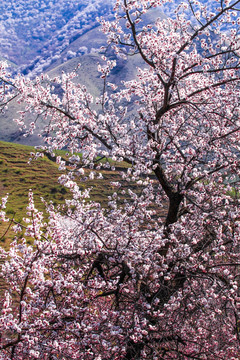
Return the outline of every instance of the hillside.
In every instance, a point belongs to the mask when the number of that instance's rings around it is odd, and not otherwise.
[[[66,73],[74,70],[80,62],[81,66],[77,71],[78,76],[75,81],[85,85],[90,93],[98,97],[103,88],[103,82],[97,69],[97,65],[101,58],[99,54],[95,53],[71,59],[50,69],[47,73],[51,79],[52,78],[61,75],[63,71]],[[23,109],[24,105],[19,105],[15,99],[9,104],[8,108],[4,113],[0,113],[0,121],[1,125],[0,140],[10,142],[20,143],[28,145],[38,145],[42,143],[42,139],[38,137],[38,134],[44,126],[44,122],[39,119],[37,123],[37,127],[34,134],[26,138],[23,137],[21,132],[16,124],[13,120],[18,117],[18,111]],[[122,81],[126,81],[135,78],[137,71],[137,67],[144,65],[139,55],[131,58],[131,61],[124,61],[119,59],[117,66],[109,77],[109,81],[119,86]],[[29,122],[35,121],[36,115],[30,113],[29,118]]]
[[[42,196],[47,202],[52,201],[54,205],[64,204],[66,198],[69,198],[71,195],[67,189],[58,183],[58,178],[61,174],[58,169],[58,165],[45,156],[29,163],[30,153],[34,151],[33,147],[23,145],[4,142],[0,141],[0,199],[8,193],[9,197],[6,212],[9,217],[14,217],[20,221],[25,214],[26,207],[28,203],[28,191],[32,188],[36,205],[39,210],[44,210],[44,206],[41,200]],[[117,181],[121,178],[118,172],[110,169],[106,169],[102,171],[103,179],[98,179],[79,182],[80,188],[92,187],[91,199],[101,203],[105,207],[109,196],[115,188],[111,185],[111,181]],[[7,223],[0,223],[0,237],[2,245],[7,246],[9,242],[9,236],[2,237],[8,225]],[[124,170],[128,166],[121,162],[119,170]],[[86,175],[90,172],[86,169]]]
[[[80,30],[76,23],[72,28],[76,30],[78,35],[73,37],[62,46],[59,41],[55,41],[54,35],[49,35],[49,39],[52,43],[51,47],[47,50],[44,36],[41,40],[41,46],[36,48],[35,43],[36,39],[32,41],[31,51],[39,50],[29,61],[27,65],[22,66],[25,60],[17,52],[21,50],[16,51],[20,67],[9,62],[12,70],[17,71],[21,70],[24,73],[31,73],[32,78],[41,72],[47,73],[51,77],[61,75],[62,71],[67,72],[72,72],[80,62],[81,66],[78,72],[78,76],[77,81],[87,86],[88,91],[97,96],[102,90],[103,84],[97,71],[97,65],[101,58],[99,51],[100,47],[106,44],[106,38],[100,30],[100,26],[92,25],[91,19],[96,18],[96,11],[98,15],[104,14],[105,18],[109,15],[108,1],[105,5],[97,1],[90,1],[95,6],[91,7],[87,2],[83,2],[82,8],[85,12],[86,21],[87,26],[84,31]],[[16,125],[12,120],[18,117],[18,111],[22,111],[22,105],[20,106],[16,100],[9,104],[8,109],[4,113],[0,113],[0,121],[1,127],[0,140],[10,142],[20,143],[28,145],[38,145],[43,142],[36,134],[43,128],[44,124],[40,121],[34,135],[30,137],[24,138]],[[144,64],[140,56],[135,56],[125,60],[117,58],[117,66],[109,77],[109,81],[119,86],[121,82],[131,80],[136,77],[137,67],[143,67]],[[149,12],[145,21],[150,23],[154,22],[156,18],[165,16],[160,11],[155,9]],[[64,28],[65,39],[72,35],[66,24]],[[0,45],[0,54],[5,54],[4,58],[0,58],[4,60],[8,57],[15,61],[8,53],[1,49]],[[3,2],[0,8],[4,9],[6,5],[9,12],[13,11],[9,3]],[[71,14],[77,18],[83,13],[79,10],[73,11],[73,9]],[[35,116],[30,114],[28,122],[35,121]],[[22,47],[27,48],[20,40],[18,43],[19,49]],[[18,8],[19,17],[26,10]],[[12,24],[13,28],[20,20],[16,18]],[[22,29],[23,33],[19,33],[19,36],[24,34],[25,29]],[[48,14],[50,10],[47,7],[45,10]],[[36,20],[41,11],[36,14]],[[51,6],[57,6],[55,2]],[[83,26],[82,21],[79,26]],[[14,45],[10,42],[10,47]],[[73,20],[69,21],[68,26]],[[109,55],[114,56],[111,52]],[[60,0],[64,3],[65,0]]]
[[[0,6],[0,19],[1,23],[0,46],[0,54],[17,64],[24,67],[29,66],[30,62],[42,61],[52,57],[57,56],[75,39],[96,26],[96,17],[103,15],[107,17],[111,13],[112,1],[108,0],[103,3],[98,0],[77,0],[73,1],[61,0],[57,1],[37,0],[14,1],[2,0]]]

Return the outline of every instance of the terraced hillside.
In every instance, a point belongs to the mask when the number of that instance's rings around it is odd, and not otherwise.
[[[60,174],[58,167],[54,160],[50,160],[47,156],[40,158],[29,163],[30,153],[34,151],[33,147],[17,144],[4,142],[0,141],[0,199],[8,193],[9,197],[7,205],[7,215],[20,221],[25,214],[27,203],[28,205],[28,192],[30,188],[33,190],[36,207],[40,210],[44,210],[44,206],[41,200],[41,196],[47,201],[52,201],[55,205],[60,204],[64,204],[66,198],[71,196],[68,190],[57,182]],[[87,182],[82,181],[79,183],[81,188],[92,187],[91,198],[105,206],[107,205],[108,197],[114,189],[110,182],[120,180],[120,172],[109,169],[102,170],[103,178],[101,179],[88,180]],[[8,225],[7,223],[0,223],[0,235],[1,243],[5,248],[9,244],[11,233],[4,235]],[[127,169],[127,164],[121,163],[116,170],[123,171]],[[86,176],[90,170],[86,169]],[[129,184],[125,183],[126,189]]]

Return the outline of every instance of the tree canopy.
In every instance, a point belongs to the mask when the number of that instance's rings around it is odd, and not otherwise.
[[[77,71],[50,79],[44,74],[33,80],[21,76],[11,77],[3,62],[0,69],[2,108],[15,98],[26,105],[18,120],[19,126],[26,127],[26,113],[36,114],[35,119],[27,128],[27,133],[32,133],[40,116],[47,120],[43,135],[48,145],[38,150],[38,157],[48,149],[51,153],[60,148],[68,148],[70,154],[67,165],[61,158],[57,158],[60,168],[71,170],[60,176],[59,181],[72,190],[72,200],[66,201],[67,211],[63,214],[51,204],[46,204],[48,220],[34,206],[33,195],[30,191],[25,225],[16,223],[15,231],[24,231],[24,238],[14,240],[9,251],[1,250],[2,266],[1,274],[9,286],[1,305],[0,330],[0,347],[2,359],[136,359],[238,359],[240,350],[239,241],[240,237],[239,184],[240,147],[239,66],[240,47],[239,34],[239,19],[240,1],[190,1],[179,4],[171,3],[171,17],[160,18],[153,24],[146,24],[144,17],[150,9],[169,5],[163,0],[115,0],[115,21],[100,19],[102,30],[107,36],[107,46],[115,50],[117,60],[104,57],[97,68],[103,81],[103,93],[95,99],[85,87],[76,82]],[[85,177],[84,168],[91,168],[90,178],[94,178],[101,169],[123,161],[129,164],[127,171],[122,171],[122,182],[129,182],[128,194],[123,190],[121,182],[113,183],[115,190],[110,196],[107,209],[89,199],[91,190],[81,191],[76,181],[77,177]],[[119,88],[108,82],[108,74],[116,66],[118,57],[127,57],[139,54],[146,65],[138,69],[137,78],[123,83]],[[1,220],[7,221],[4,209],[7,199],[3,198]],[[27,245],[26,236],[35,240],[33,245]],[[56,85],[62,89],[61,95],[55,92]],[[139,191],[130,187],[132,183],[137,184]]]

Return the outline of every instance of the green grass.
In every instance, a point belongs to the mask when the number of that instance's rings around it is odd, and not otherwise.
[[[10,218],[14,217],[19,222],[26,214],[26,208],[28,204],[28,195],[29,189],[33,189],[35,205],[40,211],[44,211],[44,206],[41,200],[42,196],[47,202],[52,201],[54,205],[64,204],[66,198],[71,198],[70,191],[58,183],[58,178],[61,174],[56,163],[46,156],[32,161],[29,165],[30,152],[34,151],[34,147],[0,141],[0,199],[8,193],[9,195],[6,212]],[[107,204],[109,195],[115,190],[110,183],[112,181],[120,181],[121,177],[118,171],[114,171],[109,169],[101,171],[104,178],[100,179],[89,180],[85,182],[79,182],[80,189],[92,187],[91,199],[101,203],[105,207]],[[13,234],[8,232],[9,235],[4,235],[8,225],[7,223],[0,223],[0,240],[3,235],[5,238],[1,240],[1,244],[7,248],[9,244],[10,238]],[[129,165],[122,163],[115,166],[117,170],[125,170]],[[129,182],[123,185],[123,189],[129,187]],[[64,151],[58,152],[61,156],[65,155]],[[86,169],[86,176],[90,170]]]
[[[30,153],[34,149],[31,147],[22,145],[3,142],[0,142],[0,195],[1,197],[8,193],[9,193],[9,199],[7,209],[8,213],[10,210],[17,214],[17,217],[22,217],[28,202],[28,193],[29,189],[32,189],[35,195],[36,205],[42,209],[43,207],[41,200],[40,201],[41,196],[45,196],[46,200],[50,199],[56,202],[63,202],[62,196],[62,192],[63,187],[57,183],[57,181],[59,174],[56,164],[46,158],[36,160],[29,164]]]

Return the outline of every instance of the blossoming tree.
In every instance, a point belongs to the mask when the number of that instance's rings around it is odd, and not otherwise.
[[[239,66],[240,46],[238,33],[240,1],[219,0],[207,2],[193,0],[179,5],[171,18],[158,19],[154,24],[146,24],[144,17],[151,9],[165,4],[164,0],[115,0],[115,20],[111,22],[100,19],[103,31],[118,56],[139,55],[146,65],[138,69],[138,78],[124,83],[120,89],[108,82],[108,75],[116,62],[104,58],[99,67],[104,86],[102,95],[97,99],[92,97],[84,86],[75,81],[77,71],[52,79],[43,75],[33,81],[20,76],[11,79],[3,63],[1,69],[2,107],[14,98],[27,105],[17,122],[24,127],[26,112],[37,113],[46,119],[45,135],[50,152],[66,146],[70,153],[82,152],[82,158],[72,154],[68,162],[72,164],[70,173],[61,176],[59,180],[72,191],[72,200],[66,201],[67,212],[63,215],[50,204],[46,206],[49,217],[46,221],[35,207],[31,191],[24,226],[16,223],[15,231],[21,230],[35,242],[31,247],[24,238],[14,240],[8,252],[1,250],[2,264],[1,274],[8,287],[1,304],[0,339],[1,359],[187,359],[238,359],[240,351],[240,295],[239,291],[240,239],[239,184],[240,147]],[[73,179],[83,175],[86,167],[92,169],[91,178],[99,174],[104,166],[113,166],[102,158],[128,162],[128,171],[122,173],[123,181],[135,182],[139,192],[129,188],[127,196],[121,188],[121,182],[113,184],[116,190],[110,197],[107,209],[97,203],[89,201],[89,191],[81,191]],[[53,91],[57,83],[64,91],[60,97]],[[4,197],[1,212],[2,221],[6,220]],[[35,122],[31,122],[28,132],[34,131]],[[61,159],[57,159],[62,169],[66,166]]]

